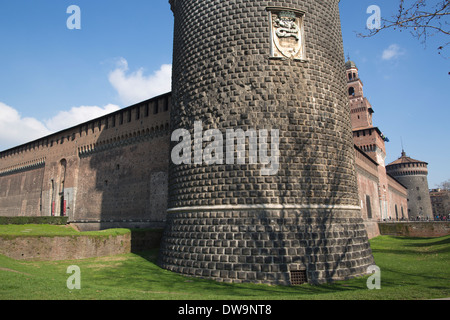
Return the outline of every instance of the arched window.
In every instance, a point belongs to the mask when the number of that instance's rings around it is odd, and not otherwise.
[[[352,87],[350,87],[349,90],[349,95],[351,96],[355,96],[355,89]]]

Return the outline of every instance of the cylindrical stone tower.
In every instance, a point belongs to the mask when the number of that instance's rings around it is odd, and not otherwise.
[[[425,219],[433,220],[433,213],[427,177],[428,173],[428,163],[410,158],[403,150],[400,158],[386,166],[387,173],[391,175],[408,188],[408,217],[412,220],[427,220]]]
[[[339,0],[321,1],[317,0],[263,1],[257,0],[170,0],[175,19],[171,122],[172,136],[172,159],[169,174],[169,210],[159,258],[160,267],[183,274],[215,279],[219,281],[283,284],[318,283],[361,275],[374,263],[360,211],[354,162],[354,149],[348,104],[345,65],[338,4]]]

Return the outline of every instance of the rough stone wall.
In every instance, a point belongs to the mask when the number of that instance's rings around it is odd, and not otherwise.
[[[245,210],[234,210],[198,212],[193,211],[172,213],[168,218],[168,226],[163,237],[161,265],[170,270],[191,276],[203,277],[228,282],[246,282],[291,285],[291,271],[307,270],[307,280],[312,283],[343,279],[366,273],[366,265],[361,268],[361,263],[373,263],[372,258],[366,256],[366,252],[370,250],[369,244],[360,240],[368,238],[359,211],[329,210]]]
[[[175,34],[174,41],[172,130],[183,128],[194,134],[194,121],[202,121],[203,130],[217,129],[224,133],[226,129],[278,129],[280,134],[280,168],[275,176],[261,176],[261,165],[249,164],[249,158],[244,164],[188,165],[171,165],[169,173],[169,204],[168,221],[161,249],[159,265],[172,271],[224,281],[292,284],[292,271],[304,270],[310,283],[321,282],[364,274],[373,260],[360,214],[344,65],[344,58],[337,1],[196,1],[178,0],[171,2],[175,17]],[[305,57],[304,61],[271,58],[270,16],[267,7],[283,7],[304,12]]]
[[[235,176],[214,174],[215,166],[197,168],[189,166],[176,166],[172,168],[171,182],[173,186],[169,201],[169,207],[193,205],[231,204],[245,198],[245,204],[272,203],[324,203],[357,205],[353,147],[351,133],[343,56],[338,53],[343,51],[337,2],[306,1],[300,4],[295,1],[227,1],[195,1],[190,5],[185,5],[185,1],[175,1],[175,24],[173,82],[173,99],[176,106],[171,112],[172,129],[182,128],[192,130],[195,120],[202,120],[204,130],[233,128],[252,129],[268,128],[279,129],[282,148],[279,175],[285,177],[285,183],[272,177],[265,177],[265,190],[257,189],[260,184],[259,167],[247,165],[222,167],[226,172],[235,171]],[[306,11],[305,18],[306,62],[270,59],[269,15],[267,10],[268,6],[283,6]],[[200,175],[217,175],[213,191],[207,189],[210,179],[201,180]],[[196,174],[197,178],[182,182],[176,177],[182,178]],[[247,185],[246,190],[234,190],[233,185]],[[244,172],[251,172],[252,180],[248,176],[240,176]],[[233,178],[233,184],[229,184],[229,178]]]

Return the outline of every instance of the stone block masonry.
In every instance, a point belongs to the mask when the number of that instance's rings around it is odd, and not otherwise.
[[[196,211],[170,213],[170,219],[165,236],[166,241],[161,249],[162,260],[160,265],[173,271],[193,276],[205,277],[227,282],[245,282],[290,285],[292,271],[305,270],[310,283],[319,283],[328,280],[345,279],[356,274],[364,274],[366,265],[372,263],[369,244],[366,240],[366,232],[357,210],[347,212],[343,210],[281,209],[236,210],[212,211]]]
[[[171,123],[172,130],[185,129],[193,134],[195,121],[201,121],[205,130],[216,129],[223,133],[228,129],[279,130],[279,171],[273,176],[261,176],[261,165],[248,164],[220,165],[170,165],[167,225],[162,242],[159,263],[162,267],[184,274],[236,282],[262,282],[272,284],[292,284],[290,276],[293,271],[305,271],[309,283],[318,283],[365,274],[368,266],[374,263],[360,211],[355,168],[355,157],[346,86],[342,37],[339,18],[338,1],[297,0],[289,1],[205,1],[171,0],[175,23]]]

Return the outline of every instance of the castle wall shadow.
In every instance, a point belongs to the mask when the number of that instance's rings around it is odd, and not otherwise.
[[[163,228],[167,209],[169,149],[170,142],[169,121],[171,94],[168,93],[48,136],[0,153],[0,216],[67,216],[69,223],[75,224],[82,230],[95,230],[116,227],[140,227]]]
[[[85,146],[80,148],[80,160],[78,177],[77,212],[72,220],[78,222],[84,228],[103,229],[119,227],[136,228],[163,228],[167,207],[167,201],[169,150],[169,131],[168,116],[170,108],[170,94],[166,94],[125,109],[102,118],[100,123],[103,129],[94,145]]]

